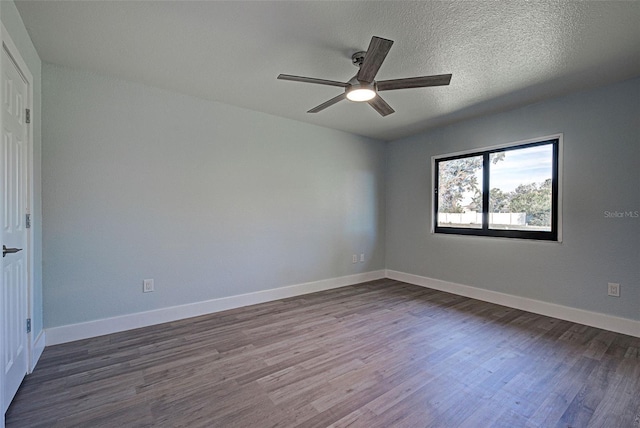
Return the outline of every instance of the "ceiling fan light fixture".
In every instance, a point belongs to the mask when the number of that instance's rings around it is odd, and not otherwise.
[[[351,101],[357,102],[361,102],[368,101],[372,99],[376,96],[376,92],[373,84],[354,84],[349,87],[346,92],[346,97]]]

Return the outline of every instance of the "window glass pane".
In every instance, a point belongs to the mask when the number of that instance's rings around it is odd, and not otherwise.
[[[489,203],[489,228],[503,230],[551,231],[552,225],[552,184],[553,144],[503,151],[490,154]]]
[[[482,228],[482,155],[438,162],[438,206],[437,225],[441,227]]]

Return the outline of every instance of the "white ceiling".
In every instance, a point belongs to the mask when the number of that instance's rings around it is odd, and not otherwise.
[[[275,115],[384,140],[394,140],[429,128],[575,91],[640,75],[640,2],[500,1],[453,2],[285,1],[115,1],[16,1],[17,7],[43,62],[96,72]],[[358,71],[350,59],[352,53],[366,49],[373,34],[396,41],[375,79],[379,80],[447,73],[454,74],[450,86],[383,92],[384,98],[397,112],[383,118],[365,103],[341,102],[315,115],[305,111],[341,93],[341,88],[275,80],[280,73],[346,81]]]

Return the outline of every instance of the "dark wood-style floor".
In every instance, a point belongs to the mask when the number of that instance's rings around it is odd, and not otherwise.
[[[7,414],[7,427],[405,427],[640,427],[640,339],[390,280],[381,280],[362,284],[46,348],[34,373],[26,378]]]

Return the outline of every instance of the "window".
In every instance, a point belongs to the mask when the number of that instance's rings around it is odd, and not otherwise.
[[[561,135],[532,141],[523,142],[476,151],[433,157],[434,193],[433,231],[438,233],[503,237],[560,241],[559,169],[560,143]]]

